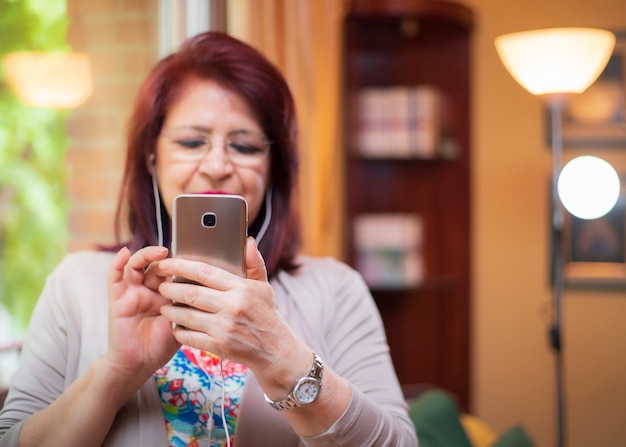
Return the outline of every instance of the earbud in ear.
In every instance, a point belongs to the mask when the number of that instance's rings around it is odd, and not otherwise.
[[[154,166],[156,161],[156,158],[154,153],[151,153],[149,156],[149,161],[152,166]]]

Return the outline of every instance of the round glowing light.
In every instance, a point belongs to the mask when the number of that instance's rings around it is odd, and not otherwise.
[[[604,160],[594,156],[581,156],[573,159],[564,166],[558,178],[557,189],[560,200],[568,212],[581,219],[594,219],[604,216],[615,206],[620,194],[620,182],[618,174],[612,166]]]

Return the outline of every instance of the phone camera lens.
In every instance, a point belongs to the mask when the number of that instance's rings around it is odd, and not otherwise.
[[[216,215],[213,213],[204,213],[202,217],[202,225],[205,227],[214,227],[216,224]]]

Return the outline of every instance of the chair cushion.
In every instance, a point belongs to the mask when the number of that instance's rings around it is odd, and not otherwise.
[[[534,444],[524,429],[521,426],[517,425],[509,429],[501,435],[498,438],[492,445],[491,447],[534,447]]]
[[[442,390],[433,389],[425,391],[409,402],[409,416],[415,425],[420,447],[472,447],[460,421],[459,412],[456,403],[450,394]]]

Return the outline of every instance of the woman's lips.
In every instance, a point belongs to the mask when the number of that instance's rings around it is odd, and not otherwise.
[[[197,192],[194,194],[231,194],[227,192],[219,190],[211,190],[207,191]]]

